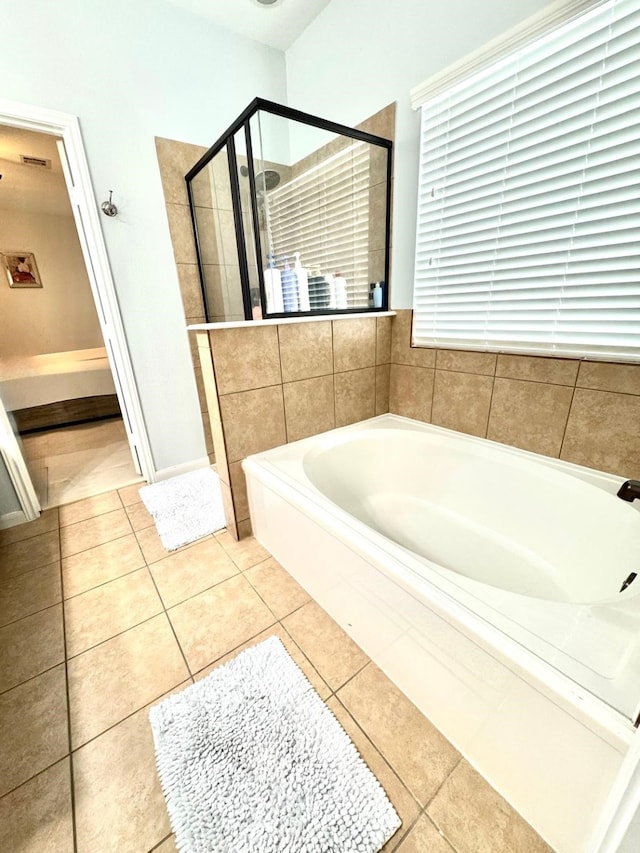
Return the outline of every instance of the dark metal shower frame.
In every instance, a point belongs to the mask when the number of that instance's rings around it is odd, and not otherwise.
[[[269,319],[360,313],[371,311],[388,310],[389,278],[389,256],[391,213],[391,175],[393,142],[381,137],[308,114],[301,111],[260,98],[255,98],[235,121],[188,172],[185,177],[202,292],[207,322],[212,315],[209,310],[200,242],[196,218],[191,182],[226,145],[243,302],[246,321],[253,319],[249,276],[235,142],[235,134],[243,129],[246,143],[248,172],[259,289],[264,318]],[[256,183],[251,136],[250,120],[259,110],[387,149],[384,278],[383,303],[381,309],[375,307],[268,313],[262,265],[262,253],[257,202]]]

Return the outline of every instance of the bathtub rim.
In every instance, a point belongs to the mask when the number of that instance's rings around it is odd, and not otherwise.
[[[454,434],[475,444],[490,442],[502,450],[561,469],[569,468],[587,482],[597,482],[608,491],[615,491],[624,478],[500,443],[392,414],[384,414],[248,456],[241,462],[248,481],[251,476],[310,517],[326,531],[337,534],[347,547],[371,563],[375,571],[383,571],[375,562],[390,559],[400,563],[401,570],[397,574],[384,571],[385,575],[415,597],[420,598],[416,580],[426,583],[429,591],[428,606],[468,638],[511,668],[531,686],[617,749],[626,750],[636,734],[633,718],[612,706],[484,618],[453,595],[420,575],[398,556],[397,550],[402,548],[376,531],[376,537],[388,542],[390,547],[384,547],[377,541],[371,541],[369,528],[330,500],[311,483],[303,486],[290,475],[275,466],[270,459],[278,451],[289,454],[320,441],[331,447],[335,440],[327,437],[386,423],[443,434]]]

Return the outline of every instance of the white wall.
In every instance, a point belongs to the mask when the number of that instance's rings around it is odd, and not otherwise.
[[[548,0],[399,0],[387,0],[333,0],[286,53],[289,105],[343,124],[354,125],[393,101],[397,101],[391,292],[392,308],[411,308],[415,241],[418,159],[419,113],[410,109],[410,89],[547,5]]]
[[[30,213],[13,210],[0,210],[0,249],[29,251],[34,254],[43,288],[10,288],[5,281],[0,282],[0,356],[29,355],[103,346],[97,314],[72,214],[67,216]]]
[[[121,213],[116,219],[102,218],[102,224],[156,468],[161,470],[205,456],[205,448],[195,384],[154,145],[155,135],[210,146],[256,95],[280,102],[287,100],[283,53],[235,36],[160,0],[31,0],[27,4],[0,0],[0,17],[4,33],[20,33],[19,38],[7,38],[0,53],[2,97],[78,115],[98,201],[106,199],[111,188]]]

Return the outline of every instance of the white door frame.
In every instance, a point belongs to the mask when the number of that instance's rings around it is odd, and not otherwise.
[[[0,124],[61,137],[64,143],[62,162],[75,221],[101,329],[134,462],[144,479],[151,483],[156,479],[152,454],[131,362],[101,226],[78,119],[75,115],[59,112],[0,98]],[[18,498],[28,503],[29,487],[22,482],[17,487]],[[13,477],[22,478],[26,467],[13,465]],[[35,510],[31,505],[30,514]]]
[[[7,469],[8,474],[15,491],[21,510],[0,516],[0,529],[9,526],[34,520],[39,516],[41,507],[26,466],[22,451],[13,429],[11,422],[0,400],[0,444],[1,454]]]

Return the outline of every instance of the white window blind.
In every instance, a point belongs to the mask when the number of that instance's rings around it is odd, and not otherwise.
[[[346,279],[347,307],[368,307],[369,251],[369,206],[370,168],[369,145],[363,142],[357,142],[270,192],[268,198],[271,242],[280,268],[280,258],[288,256],[292,265],[295,252],[301,252],[301,264],[308,269],[310,276],[340,273]],[[327,306],[310,304],[312,309]]]
[[[423,104],[422,115],[414,301],[413,343],[439,346],[640,360],[640,0],[610,0]]]

